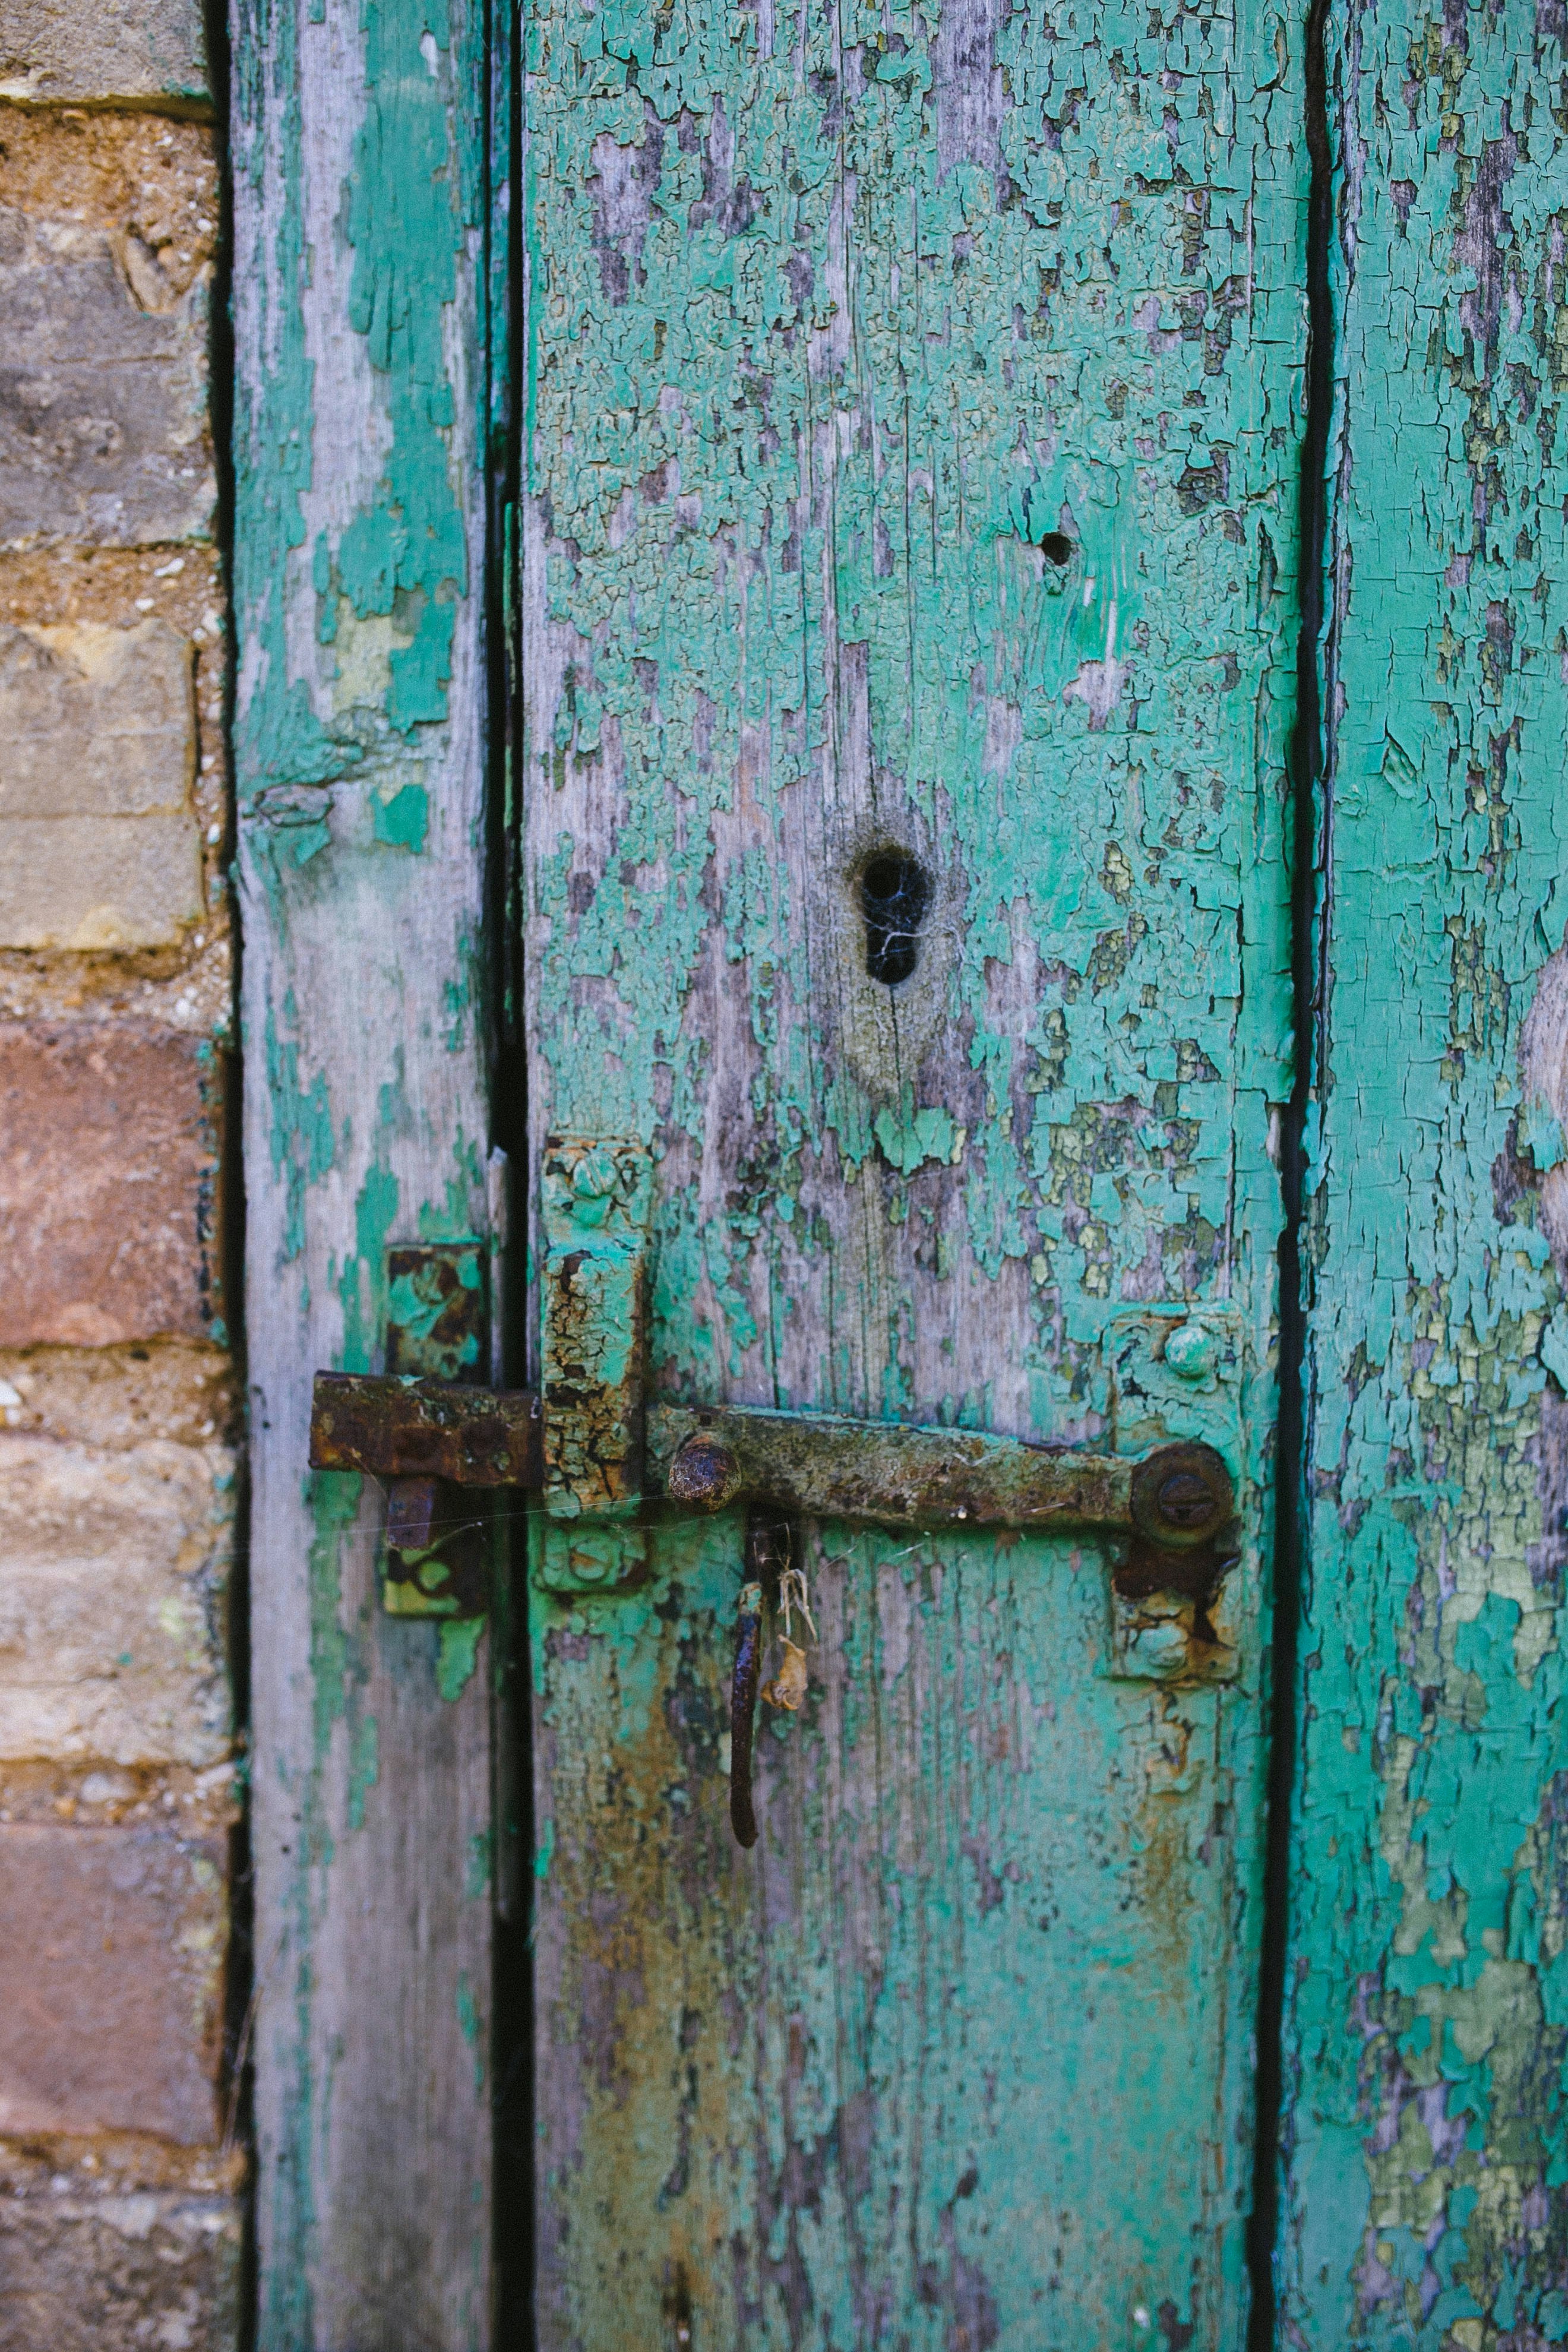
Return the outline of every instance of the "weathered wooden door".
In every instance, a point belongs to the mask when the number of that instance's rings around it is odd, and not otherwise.
[[[1280,1200],[1269,1130],[1290,1084],[1285,767],[1292,701],[1307,163],[1298,34],[1271,15],[825,6],[585,10],[533,0],[526,37],[527,409],[521,535],[527,961],[534,1167],[557,1136],[628,1141],[650,1155],[648,1374],[654,1397],[818,1408],[1135,1453],[1167,1437],[1215,1444],[1240,1487],[1238,1551],[1199,1602],[1127,1589],[1107,1539],[804,1523],[795,1535],[810,1595],[806,1696],[758,1732],[758,1845],[742,1851],[726,1819],[729,1669],[746,1539],[742,1515],[653,1526],[642,1584],[540,1523],[531,1568],[537,1898],[538,2314],[548,2346],[1232,2347],[1241,2333],[1263,1809],[1267,1517]]]
[[[1568,84],[1559,0],[1225,8],[619,5],[239,0],[235,18],[237,761],[246,939],[260,2341],[268,2352],[479,2352],[497,2337],[493,2253],[548,2347],[1165,2352],[1536,2352],[1568,2336],[1568,1789],[1561,1618],[1568,1504],[1568,975],[1562,939]],[[527,1279],[493,1280],[511,1365],[544,1388],[544,1501],[515,1509],[527,1629],[383,1607],[374,1481],[306,1470],[310,1374],[403,1363],[420,1250],[498,1275],[509,1190]],[[1101,1497],[1170,1444],[1222,1456],[1235,1523],[1180,1571],[1107,1505],[1055,1531],[934,1512],[632,1508],[639,1382],[653,1464],[676,1406],[846,1415],[886,1507],[895,1423],[1075,1449]],[[731,1659],[754,1582],[776,1688],[755,1738],[755,1845],[732,1834]],[[532,2240],[491,2159],[496,2056],[531,2004]],[[491,1869],[528,1834],[531,1989],[496,1957]],[[551,1416],[593,1441],[563,1470]]]

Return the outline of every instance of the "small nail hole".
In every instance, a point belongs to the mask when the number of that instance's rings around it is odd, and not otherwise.
[[[1041,551],[1049,562],[1064,567],[1071,559],[1074,550],[1074,542],[1067,534],[1058,531],[1046,534],[1038,542]]]
[[[859,897],[866,929],[866,967],[868,976],[891,987],[908,979],[915,970],[919,950],[919,932],[931,899],[931,879],[916,859],[898,852],[882,852],[872,857],[864,868],[859,880]]]

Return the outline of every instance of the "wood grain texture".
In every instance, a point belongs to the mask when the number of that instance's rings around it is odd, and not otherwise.
[[[1563,2070],[1568,2042],[1568,1789],[1563,1612],[1568,1476],[1563,1177],[1568,994],[1563,977],[1565,461],[1563,440],[1568,165],[1563,11],[1508,0],[1494,9],[1339,5],[1329,11],[1337,203],[1333,258],[1339,421],[1332,455],[1325,968],[1311,1221],[1311,1558],[1304,1633],[1291,1960],[1282,2341],[1293,2347],[1522,2352],[1568,2337],[1568,2159]]]
[[[1260,1466],[1272,1417],[1273,1265],[1279,1202],[1266,1139],[1289,1080],[1282,772],[1289,715],[1305,183],[1298,63],[1277,19],[1045,7],[576,9],[536,0],[528,22],[524,800],[534,1129],[637,1138],[655,1150],[653,1383],[663,1394],[881,1414],[1089,1443],[1112,1427],[1110,1318],[1138,1302],[1223,1302],[1247,1338],[1248,1487],[1234,1685],[1117,1675],[1103,1551],[1091,1545],[807,1531],[819,1631],[805,1709],[759,1735],[759,1848],[740,1855],[725,1826],[725,1676],[741,1570],[739,1523],[659,1538],[643,1593],[574,1607],[536,1590],[541,2343],[857,2347],[1235,2345],[1240,2331],[1260,1788]],[[914,973],[893,988],[868,974],[858,885],[869,856],[896,850],[923,864],[930,898]],[[1205,1433],[1199,1394],[1147,1407],[1142,1439]]]
[[[485,1234],[486,1109],[476,966],[481,879],[485,204],[480,132],[485,42],[478,12],[408,0],[237,0],[234,18],[239,775],[254,1507],[252,1540],[260,2342],[270,2352],[480,2347],[489,2337],[489,1734],[488,1674],[452,1631],[384,1616],[374,1567],[380,1504],[367,1482],[306,1470],[311,1373],[319,1368],[381,1369],[387,1244]]]

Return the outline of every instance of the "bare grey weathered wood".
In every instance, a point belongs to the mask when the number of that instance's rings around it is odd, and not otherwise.
[[[486,1109],[474,965],[481,901],[482,204],[476,167],[484,59],[477,12],[459,5],[438,37],[418,12],[367,16],[349,0],[237,0],[234,16],[237,710],[247,1167],[247,1325],[254,1476],[251,1549],[260,2343],[270,2352],[466,2352],[489,2335],[489,1723],[487,1655],[465,1654],[462,1634],[382,1614],[374,1564],[380,1504],[371,1481],[307,1471],[310,1380],[318,1367],[380,1368],[388,1243],[484,1234]]]

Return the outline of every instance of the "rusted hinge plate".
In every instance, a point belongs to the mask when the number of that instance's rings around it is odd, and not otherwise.
[[[315,1379],[310,1457],[312,1468],[365,1472],[384,1476],[431,1476],[466,1488],[541,1487],[543,1476],[542,1419],[539,1397],[532,1391],[495,1391],[408,1376],[384,1377],[321,1373]]]
[[[639,1582],[647,1572],[647,1538],[635,1517],[642,1498],[643,1471],[646,1255],[652,1187],[651,1155],[631,1139],[555,1135],[548,1138],[540,1171],[544,1248],[542,1286],[542,1519],[531,1528],[532,1571],[540,1584],[562,1592],[623,1591]]]
[[[478,1240],[390,1245],[386,1259],[388,1309],[384,1352],[387,1371],[396,1388],[410,1375],[447,1383],[477,1403],[489,1367],[489,1251]],[[390,1615],[448,1621],[483,1616],[489,1605],[489,1528],[485,1513],[458,1497],[440,1469],[429,1462],[390,1474],[382,1570],[382,1601]]]
[[[911,1528],[1077,1528],[1124,1538],[1113,1550],[1110,1674],[1142,1680],[1228,1679],[1236,1673],[1245,1610],[1235,1476],[1241,1465],[1242,1324],[1230,1309],[1148,1307],[1117,1316],[1110,1328],[1113,1451],[1049,1448],[989,1433],[760,1408],[644,1404],[644,1289],[650,1173],[647,1153],[626,1141],[552,1138],[546,1159],[542,1392],[494,1391],[405,1371],[382,1377],[319,1374],[311,1424],[311,1466],[372,1473],[391,1481],[386,1605],[399,1614],[474,1613],[483,1582],[472,1538],[484,1532],[460,1505],[461,1490],[513,1486],[539,1492],[544,1507],[531,1522],[531,1572],[542,1586],[569,1595],[627,1591],[647,1574],[646,1501],[710,1511],[744,1497],[803,1516]],[[465,1368],[485,1362],[481,1275],[460,1257],[468,1246],[398,1254],[405,1309],[387,1350],[395,1365],[426,1356]]]
[[[1229,1476],[1208,1448],[1175,1442],[1131,1456],[1040,1446],[984,1433],[740,1407],[710,1408],[655,1404],[647,1412],[647,1496],[708,1512],[744,1497],[805,1516],[908,1527],[1060,1527],[1132,1532],[1162,1550],[1179,1544],[1180,1533],[1161,1524],[1161,1497],[1173,1475],[1213,1480],[1229,1504]],[[426,1475],[469,1487],[543,1487],[547,1474],[542,1403],[532,1391],[488,1391],[426,1381],[321,1374],[316,1383],[310,1459],[313,1467],[359,1470],[392,1477]],[[585,1514],[581,1526],[602,1524]]]

